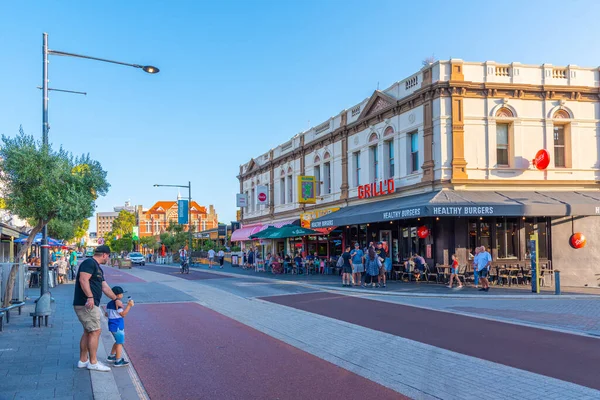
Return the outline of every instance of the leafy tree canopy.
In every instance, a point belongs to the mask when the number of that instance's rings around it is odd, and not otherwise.
[[[92,216],[94,211],[96,198],[106,194],[110,186],[106,179],[106,173],[99,162],[91,159],[89,155],[74,156],[62,148],[55,150],[49,145],[44,145],[21,130],[16,137],[2,136],[2,144],[0,148],[0,184],[4,190],[2,194],[6,208],[12,213],[35,223],[26,243],[19,252],[17,259],[21,259],[30,246],[35,236],[46,224],[55,219],[62,221],[81,221]],[[4,302],[10,301],[17,267],[13,266],[8,282],[9,288]]]
[[[136,224],[136,219],[134,214],[125,210],[121,210],[118,215],[114,220],[112,225],[112,229],[111,233],[120,237],[122,237],[128,234],[132,234],[133,228]]]

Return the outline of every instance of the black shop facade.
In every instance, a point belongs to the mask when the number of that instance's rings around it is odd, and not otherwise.
[[[363,249],[370,242],[385,242],[394,265],[399,265],[415,254],[422,255],[430,266],[450,264],[453,252],[457,254],[460,263],[464,264],[473,257],[475,247],[486,246],[495,263],[529,263],[529,240],[533,233],[537,233],[539,261],[549,269],[561,267],[564,283],[571,286],[594,284],[600,271],[596,266],[581,268],[575,266],[574,259],[589,264],[589,260],[599,257],[600,247],[588,240],[587,248],[574,249],[569,240],[573,234],[582,231],[590,237],[600,235],[600,191],[508,191],[440,189],[433,191],[401,197],[396,194],[368,199],[364,203],[345,207],[337,211],[311,221],[311,229],[336,228],[341,232],[343,247],[358,242]]]

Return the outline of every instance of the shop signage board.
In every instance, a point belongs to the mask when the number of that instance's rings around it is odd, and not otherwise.
[[[227,233],[227,225],[223,224],[219,224],[218,227],[218,236],[221,237],[225,237]]]
[[[188,223],[188,200],[184,200],[180,199],[179,201],[178,199],[178,224],[183,225]]]
[[[329,208],[317,210],[306,212],[300,214],[300,220],[302,228],[310,228],[311,222],[313,220],[329,214],[339,210],[339,207],[332,207],[334,208]]]
[[[376,197],[392,193],[394,193],[395,189],[395,184],[394,179],[389,179],[387,180],[358,186],[358,196],[360,199],[367,198]]]
[[[236,194],[236,207],[238,207],[242,208],[247,207],[247,195],[245,194]]]
[[[139,239],[139,228],[138,226],[134,226],[132,232],[132,240],[134,241],[138,241]]]
[[[298,194],[298,203],[305,204],[316,204],[316,180],[314,176],[298,176],[298,188],[297,186]]]
[[[257,204],[264,205],[268,204],[268,187],[264,185],[260,185],[256,187],[257,195]]]

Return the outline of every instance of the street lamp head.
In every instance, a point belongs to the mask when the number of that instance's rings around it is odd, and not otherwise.
[[[156,187],[160,186],[157,184],[152,185],[155,187]]]
[[[146,72],[150,74],[155,74],[159,72],[160,71],[157,67],[151,66],[143,66],[142,69]]]

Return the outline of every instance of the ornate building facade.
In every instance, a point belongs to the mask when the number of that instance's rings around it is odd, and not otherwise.
[[[178,206],[177,201],[159,201],[146,211],[141,210],[138,214],[140,236],[158,236],[165,231],[171,223],[177,224],[178,218]],[[201,206],[193,200],[190,207],[191,215],[191,223],[195,232],[199,232],[218,227],[218,217],[213,205],[209,205],[208,212],[205,206]]]
[[[383,240],[389,244],[394,261],[398,264],[415,252],[423,255],[430,265],[447,264],[451,254],[456,253],[462,263],[466,263],[474,247],[483,245],[490,249],[497,266],[529,264],[531,234],[537,233],[540,259],[548,274],[554,269],[562,270],[564,285],[599,286],[600,246],[592,239],[600,235],[600,69],[574,66],[526,65],[518,63],[470,62],[453,59],[433,63],[331,118],[240,166],[240,193],[248,194],[248,205],[242,211],[242,229],[236,240],[245,241],[244,233],[281,221],[307,220],[310,227],[328,230],[329,239],[318,238],[313,248],[328,255],[339,251],[341,246],[331,244]],[[317,200],[315,206],[298,204],[297,176],[315,176],[317,183]],[[575,249],[569,245],[570,236],[577,231],[589,237],[586,248]],[[549,165],[541,170],[532,162],[542,149],[549,155]],[[258,205],[256,190],[259,185],[268,187],[268,205]],[[428,236],[418,234],[419,228],[427,228]]]

